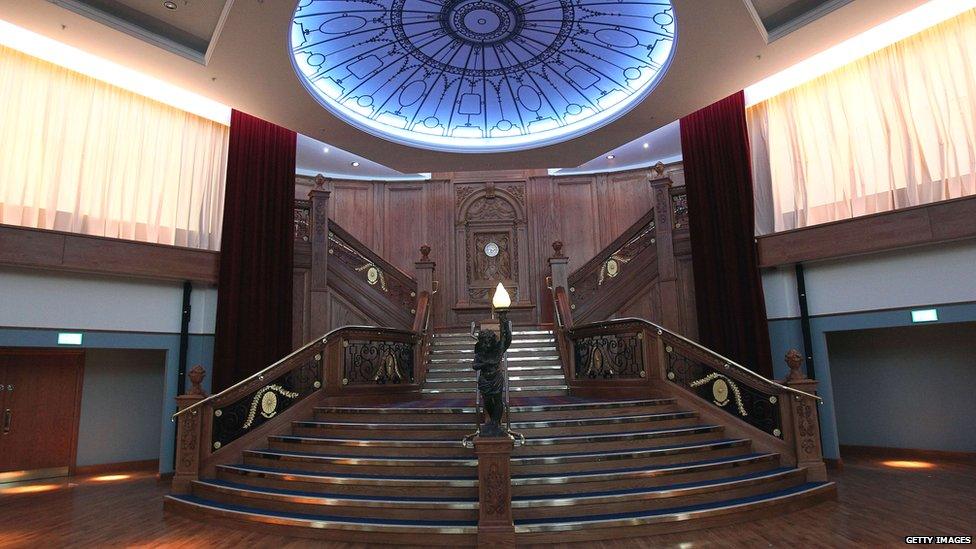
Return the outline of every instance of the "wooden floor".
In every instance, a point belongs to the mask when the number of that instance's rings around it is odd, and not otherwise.
[[[903,546],[905,536],[934,535],[976,536],[976,461],[928,461],[932,468],[899,468],[883,465],[879,458],[858,458],[846,460],[844,470],[831,475],[839,485],[839,500],[794,513],[730,527],[601,544],[588,543],[586,547],[820,547]],[[287,548],[325,545],[321,543],[213,526],[162,513],[162,497],[168,490],[152,473],[132,474],[129,478],[82,477],[66,482],[41,482],[15,487],[0,485],[0,547],[254,547]],[[355,547],[336,543],[330,547]]]

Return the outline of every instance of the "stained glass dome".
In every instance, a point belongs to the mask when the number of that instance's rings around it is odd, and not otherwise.
[[[306,87],[334,115],[369,133],[404,144],[442,151],[484,152],[526,149],[563,141],[600,127],[631,109],[652,90],[666,70],[674,49],[676,30],[671,1],[630,0],[300,0],[294,16],[291,39],[295,68]]]

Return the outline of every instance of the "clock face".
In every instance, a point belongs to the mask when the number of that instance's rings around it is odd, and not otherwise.
[[[485,245],[484,249],[484,253],[489,257],[494,257],[498,255],[499,249],[498,245],[494,242],[490,242]]]

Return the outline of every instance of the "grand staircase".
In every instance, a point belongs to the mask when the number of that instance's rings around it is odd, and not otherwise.
[[[544,330],[517,331],[509,353],[512,429],[526,436],[525,444],[516,448],[512,458],[512,505],[519,544],[608,539],[703,528],[790,510],[834,497],[833,483],[808,481],[806,469],[786,466],[779,454],[755,450],[752,440],[727,436],[724,426],[704,421],[696,411],[684,408],[663,389],[638,400],[586,399],[569,396],[551,332]],[[427,379],[420,400],[374,405],[322,405],[308,418],[292,422],[285,432],[269,436],[265,448],[244,450],[241,463],[217,466],[215,476],[192,482],[190,493],[167,496],[165,508],[197,518],[206,517],[236,526],[246,524],[284,534],[327,539],[423,545],[474,545],[478,520],[478,472],[474,452],[460,445],[461,438],[475,430],[475,377],[470,369],[472,341],[468,334],[446,333],[434,336]]]

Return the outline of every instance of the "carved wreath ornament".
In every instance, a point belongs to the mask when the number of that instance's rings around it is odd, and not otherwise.
[[[741,416],[747,416],[748,414],[745,409],[739,388],[733,381],[726,376],[713,372],[700,379],[690,382],[689,387],[696,388],[702,386],[710,382],[715,381],[712,385],[712,394],[714,403],[722,408],[729,403],[729,394],[730,388],[734,397],[737,408]]]
[[[260,413],[264,418],[269,419],[276,415],[278,406],[278,394],[287,398],[293,399],[299,396],[299,392],[291,392],[276,384],[272,384],[264,387],[256,392],[252,400],[246,420],[242,426],[242,429],[247,429],[251,426],[257,415],[260,405]]]

